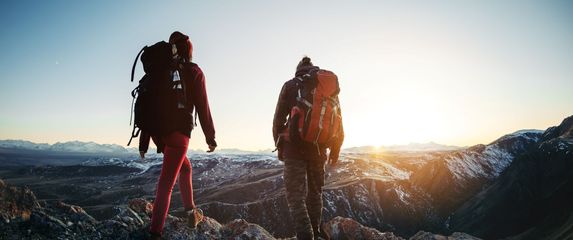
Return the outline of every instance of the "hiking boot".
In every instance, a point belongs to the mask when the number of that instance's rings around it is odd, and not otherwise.
[[[194,208],[194,209],[187,211],[187,219],[189,227],[193,229],[196,228],[199,223],[204,220],[204,215],[202,210],[198,208]]]

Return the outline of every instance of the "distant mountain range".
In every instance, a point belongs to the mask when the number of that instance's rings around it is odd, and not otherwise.
[[[422,152],[445,151],[449,151],[460,150],[466,148],[466,147],[453,146],[449,145],[444,145],[433,142],[426,143],[411,143],[404,145],[393,145],[377,147],[373,146],[364,146],[347,148],[342,151],[349,153],[369,153],[386,151],[395,152]]]
[[[62,142],[58,142],[53,144],[43,143],[36,143],[24,140],[0,140],[0,148],[24,150],[33,150],[48,151],[70,153],[95,153],[118,154],[135,153],[138,151],[136,147],[131,147],[127,148],[116,144],[100,144],[93,142],[72,141]],[[272,154],[273,150],[272,149],[268,149],[256,151],[251,151],[232,148],[217,149],[216,153],[225,154]],[[189,149],[189,153],[200,154],[206,152],[199,149]],[[154,153],[155,149],[151,147],[147,153]]]
[[[0,140],[0,148],[49,151],[62,152],[93,153],[102,153],[115,154],[136,153],[138,149],[134,147],[128,148],[115,144],[100,144],[93,142],[72,141],[62,142],[58,142],[54,144],[40,143],[36,143],[24,140]],[[362,146],[346,148],[341,151],[345,153],[366,153],[389,152],[425,152],[454,151],[468,148],[464,147],[449,145],[445,145],[433,142],[426,143],[411,143],[403,145],[392,145],[376,147],[377,146]],[[216,153],[227,154],[272,154],[273,149],[267,149],[255,151],[244,150],[235,148],[226,148],[222,149],[217,149]],[[521,130],[505,136],[508,137],[525,133],[529,133],[533,132],[542,133],[542,130]],[[199,149],[189,149],[190,153],[200,154],[205,152]],[[155,149],[151,149],[147,152],[151,153],[155,152]]]
[[[132,153],[137,152],[137,148],[128,148],[115,144],[100,144],[93,142],[72,141],[62,142],[58,142],[54,144],[40,143],[36,143],[24,140],[0,140],[0,148],[31,150],[37,150],[61,152],[97,153],[119,154]],[[450,151],[464,149],[464,147],[444,145],[432,142],[426,143],[412,143],[405,145],[395,145],[378,147],[370,146],[366,146],[354,147],[343,149],[343,152],[350,153],[370,153],[383,151],[402,152],[419,152],[442,151]],[[273,149],[268,149],[253,151],[231,148],[217,149],[216,153],[227,154],[272,154]],[[199,149],[190,149],[189,153],[204,153],[204,151]],[[154,148],[149,150],[150,153],[155,152]]]
[[[51,151],[60,152],[72,152],[95,153],[115,153],[120,154],[127,153],[134,150],[125,148],[119,145],[115,144],[100,144],[93,142],[70,141],[66,142],[58,142],[53,144],[41,143],[35,143],[30,141],[20,140],[0,140],[0,148],[18,149]]]

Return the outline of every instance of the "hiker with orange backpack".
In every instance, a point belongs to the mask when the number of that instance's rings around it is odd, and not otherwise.
[[[197,64],[191,62],[193,48],[188,36],[176,31],[172,33],[169,39],[169,43],[160,42],[148,47],[144,47],[137,57],[132,70],[132,82],[134,69],[140,54],[145,73],[138,86],[132,93],[132,97],[136,98],[134,111],[135,115],[134,128],[132,132],[132,138],[137,137],[141,129],[140,148],[140,155],[144,157],[151,137],[158,146],[158,152],[164,152],[163,164],[157,187],[150,225],[150,239],[160,239],[171,198],[172,189],[178,176],[181,195],[188,219],[188,225],[194,229],[203,218],[203,212],[194,204],[192,182],[192,167],[189,160],[186,156],[191,132],[194,126],[193,112],[195,111],[195,120],[198,116],[209,148],[208,152],[214,151],[216,147],[214,124],[211,115],[205,85],[205,78],[202,71]]]
[[[284,84],[280,93],[273,120],[273,135],[278,152],[278,159],[284,162],[284,178],[289,209],[296,231],[296,238],[301,239],[311,239],[328,238],[321,232],[322,210],[322,189],[325,178],[325,167],[327,163],[333,165],[337,163],[342,143],[344,139],[340,106],[338,98],[339,88],[337,76],[333,73],[313,65],[310,58],[304,57],[299,63],[296,69],[295,77]]]

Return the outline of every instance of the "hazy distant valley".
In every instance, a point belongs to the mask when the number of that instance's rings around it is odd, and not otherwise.
[[[325,205],[324,218],[326,222],[337,216],[346,217],[383,232],[391,232],[402,237],[411,237],[421,230],[448,235],[456,231],[463,232],[486,239],[511,238],[536,239],[541,236],[557,239],[573,235],[573,192],[573,117],[568,117],[560,125],[544,131],[528,130],[505,135],[490,144],[472,146],[467,148],[414,150],[398,149],[389,152],[373,153],[366,148],[347,149],[336,169],[328,169],[324,201]],[[58,151],[46,146],[38,148],[9,146],[0,144],[0,178],[8,184],[28,187],[38,199],[48,202],[60,201],[80,206],[97,220],[109,219],[119,214],[131,199],[142,198],[153,201],[155,186],[161,167],[161,155],[152,154],[145,160],[138,160],[135,153],[106,145],[114,150],[105,151],[94,145],[82,147],[78,142],[73,149],[84,149],[75,151]],[[222,223],[240,219],[260,225],[275,237],[290,237],[294,233],[288,213],[282,178],[282,163],[269,153],[228,152],[212,154],[191,153],[189,156],[193,165],[193,179],[196,201],[208,216]],[[171,207],[174,212],[181,209],[178,187],[176,185]],[[85,149],[99,149],[94,152]]]

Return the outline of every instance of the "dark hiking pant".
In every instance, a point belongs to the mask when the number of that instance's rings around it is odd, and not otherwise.
[[[324,176],[325,172],[324,167],[325,161],[318,159],[290,159],[286,158],[284,162],[285,166],[284,173],[284,177],[286,188],[286,195],[291,216],[295,224],[297,239],[311,239],[318,238],[322,217],[322,209],[323,205],[322,198],[322,188],[324,185]]]

